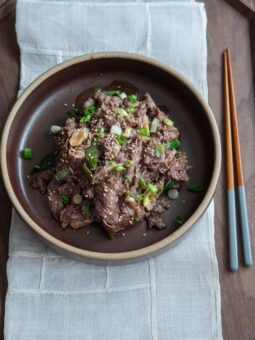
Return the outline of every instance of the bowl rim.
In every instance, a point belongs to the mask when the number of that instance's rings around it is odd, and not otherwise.
[[[153,58],[139,54],[126,52],[111,51],[113,52],[101,52],[91,53],[71,58],[50,68],[37,77],[23,92],[17,100],[12,108],[4,126],[1,143],[1,167],[3,180],[9,196],[14,207],[23,220],[41,237],[54,246],[71,254],[80,256],[89,259],[110,261],[127,260],[148,256],[153,253],[159,252],[164,248],[178,241],[183,235],[187,233],[203,214],[210,203],[213,197],[219,177],[221,164],[221,142],[216,120],[209,106],[204,98],[193,84],[184,76],[170,66]],[[145,63],[158,68],[170,74],[179,80],[194,96],[198,101],[206,114],[213,135],[214,153],[214,163],[211,180],[207,191],[200,205],[184,224],[175,231],[163,239],[151,245],[139,249],[115,253],[94,252],[79,248],[68,244],[60,240],[49,234],[38,225],[34,221],[25,211],[15,195],[8,173],[7,158],[7,149],[8,137],[11,126],[14,119],[18,113],[19,109],[30,94],[42,83],[50,77],[64,69],[76,64],[83,63],[90,60],[101,59],[106,59],[113,58],[133,60]]]

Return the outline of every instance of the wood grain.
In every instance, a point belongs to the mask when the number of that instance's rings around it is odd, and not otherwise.
[[[231,50],[233,74],[236,100],[243,167],[244,181],[247,189],[248,211],[250,221],[252,245],[254,250],[255,241],[254,228],[255,219],[254,208],[255,186],[254,179],[255,149],[255,133],[254,96],[252,78],[249,33],[249,24],[248,20],[225,2],[219,0],[211,1],[205,1],[208,17],[208,73],[209,103],[214,113],[219,126],[220,134],[224,136],[223,116],[222,75],[222,53],[228,46]],[[241,256],[240,268],[238,272],[232,273],[228,271],[228,231],[226,198],[225,167],[223,165],[215,197],[215,234],[217,255],[219,264],[222,305],[222,319],[223,335],[225,340],[255,339],[255,290],[254,286],[255,278],[255,267],[247,268],[243,267],[243,260]],[[242,254],[240,229],[239,231],[239,254]],[[223,159],[225,159],[225,153],[223,148]],[[222,145],[224,140],[222,136]]]
[[[244,181],[247,189],[248,208],[251,230],[253,249],[255,245],[255,233],[254,229],[255,221],[254,207],[255,195],[255,127],[254,94],[252,79],[251,51],[254,57],[255,22],[247,19],[244,15],[240,14],[226,2],[222,0],[199,1],[205,3],[208,19],[208,73],[209,103],[215,115],[219,128],[221,136],[224,136],[224,120],[222,86],[223,82],[222,71],[222,53],[226,47],[230,47],[232,58],[233,76],[235,89],[242,157]],[[217,256],[219,264],[222,306],[222,317],[223,335],[225,340],[255,340],[255,266],[248,269],[242,266],[241,262],[239,271],[235,273],[229,272],[228,244],[227,201],[226,194],[225,167],[223,166],[215,196],[215,233]],[[19,78],[19,53],[16,41],[14,28],[15,14],[12,8],[0,23],[0,39],[1,43],[0,54],[0,126],[1,130],[11,107],[15,100]],[[6,287],[6,266],[11,206],[0,180],[0,200],[1,204],[0,225],[0,291],[1,295],[0,316],[1,321],[0,325],[3,339],[3,310]],[[252,33],[252,50],[250,50],[250,29]],[[224,137],[221,144],[224,145]]]

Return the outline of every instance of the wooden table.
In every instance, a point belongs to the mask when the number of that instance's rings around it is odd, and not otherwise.
[[[249,33],[249,27],[247,19],[228,4],[222,0],[199,1],[205,3],[208,17],[208,69],[209,103],[213,110],[218,124],[221,136],[223,137],[223,130],[222,71],[222,52],[228,46],[231,51],[236,94],[236,99],[239,118],[239,127],[245,183],[247,187],[248,209],[253,247],[255,259],[255,215],[254,211],[255,199],[255,128],[254,91],[252,81],[252,72]],[[222,303],[222,322],[224,339],[237,340],[255,340],[255,265],[250,268],[242,267],[242,257],[240,269],[236,274],[228,271],[228,236],[225,176],[225,167],[223,163],[221,174],[215,196],[215,233],[217,254],[219,265]],[[19,79],[19,50],[16,42],[15,29],[15,0],[8,0],[0,9],[0,127],[1,131],[9,111],[15,100]],[[8,247],[8,238],[11,214],[11,206],[3,185],[0,179],[0,200],[1,204],[0,223],[0,294],[1,298],[0,311],[0,329],[3,330],[4,300],[7,287],[6,274],[6,266]],[[223,160],[225,154],[223,149]],[[224,147],[224,137],[222,141]]]

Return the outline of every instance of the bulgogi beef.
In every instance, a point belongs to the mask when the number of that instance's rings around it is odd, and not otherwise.
[[[145,93],[142,100],[138,100],[136,95],[128,95],[120,90],[106,91],[98,89],[92,96],[83,102],[82,106],[74,109],[62,128],[56,133],[55,140],[56,160],[53,169],[35,173],[31,177],[31,183],[33,187],[39,189],[41,193],[47,192],[50,209],[55,219],[59,221],[62,227],[80,228],[99,220],[107,231],[116,233],[125,229],[144,219],[148,220],[148,227],[164,228],[165,224],[162,218],[162,212],[169,207],[168,201],[161,196],[167,183],[172,180],[176,188],[180,189],[182,183],[188,181],[187,171],[189,167],[185,152],[178,151],[180,133],[166,114],[157,107],[149,93]]]

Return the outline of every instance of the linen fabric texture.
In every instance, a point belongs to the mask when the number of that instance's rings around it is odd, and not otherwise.
[[[5,340],[84,340],[117,340],[222,339],[221,318],[221,308],[218,266],[215,252],[214,229],[214,206],[213,201],[191,232],[178,245],[162,254],[140,263],[121,266],[98,266],[81,263],[66,258],[55,253],[42,243],[13,210],[7,270],[8,278],[8,287],[5,310]],[[35,78],[50,67],[74,56],[100,51],[129,51],[153,57],[173,67],[184,75],[195,85],[205,98],[207,98],[207,57],[206,28],[207,20],[204,5],[193,1],[110,1],[88,1],[18,0],[17,5],[16,31],[21,54],[21,69],[20,92],[24,90]]]

